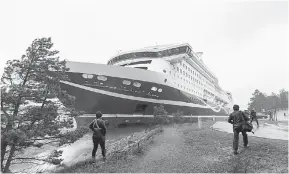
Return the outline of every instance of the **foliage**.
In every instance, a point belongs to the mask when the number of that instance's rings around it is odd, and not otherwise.
[[[163,105],[159,105],[161,106],[154,106],[154,116],[157,116],[155,117],[160,116],[167,116],[168,113],[165,109]]]
[[[154,106],[154,117],[156,121],[157,122],[161,124],[165,124],[178,123],[182,123],[187,121],[183,116],[183,111],[179,110],[176,111],[178,112],[172,113],[172,117],[169,117],[167,112],[163,105],[159,105],[161,106]]]
[[[184,113],[183,115],[183,111],[179,110],[177,112],[172,114],[173,116],[173,120],[175,123],[179,123],[184,121],[185,119],[183,117]]]
[[[163,105],[159,105],[161,106],[156,106],[152,107],[154,108],[154,113],[153,111],[155,121],[161,124],[168,124],[169,122],[168,113],[165,109]]]
[[[250,101],[248,105],[249,107],[247,108],[251,111],[254,107],[255,111],[259,112],[263,109],[267,111],[270,110],[275,109],[288,108],[288,91],[287,91],[283,89],[279,91],[279,94],[272,93],[272,94],[268,96],[264,93],[260,92],[257,88],[252,95],[253,95],[250,99]]]
[[[60,129],[73,127],[73,123],[72,118],[80,114],[74,108],[74,97],[68,94],[59,87],[62,80],[69,81],[66,71],[70,70],[66,67],[66,61],[59,59],[57,50],[52,50],[53,44],[50,38],[43,38],[39,39],[35,39],[22,56],[20,60],[8,60],[1,81],[1,109],[3,113],[1,117],[1,166],[3,172],[7,172],[14,159],[19,159],[19,153],[14,153],[28,147],[41,147],[45,144],[56,142],[60,145],[74,142],[84,134],[85,130],[78,130],[75,132],[62,133]],[[46,160],[55,163],[59,163],[60,161],[56,162],[51,156]],[[59,157],[59,153],[54,153],[53,157]]]

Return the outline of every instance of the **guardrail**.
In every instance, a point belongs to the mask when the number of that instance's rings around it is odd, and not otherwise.
[[[112,119],[114,120],[110,123],[112,124],[116,124],[117,125],[121,123],[126,123],[130,122],[130,118],[137,118],[141,119],[142,118],[152,118],[155,116],[153,115],[137,115],[119,114],[103,114],[103,119],[108,118]],[[194,115],[196,116],[190,115],[186,115],[181,117],[190,118],[197,118],[197,120],[199,128],[203,127],[202,126],[202,122],[201,118],[212,118],[214,122],[216,119],[217,118],[227,118],[230,116],[226,116],[204,115]],[[86,114],[77,117],[95,118],[95,114]],[[166,116],[171,118],[173,117],[175,117],[171,115]],[[142,120],[135,120],[137,123],[141,121]],[[114,119],[112,118],[120,118],[118,119]],[[148,119],[147,121],[149,121]],[[87,124],[89,124],[88,122]],[[91,123],[91,120],[90,121]]]

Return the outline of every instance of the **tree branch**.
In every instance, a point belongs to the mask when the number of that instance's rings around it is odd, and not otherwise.
[[[3,101],[1,99],[1,111],[4,111],[2,112],[6,115],[5,116],[9,117],[8,113],[6,112],[3,105]]]
[[[39,139],[41,138],[31,139],[32,141],[43,140],[56,139],[61,137],[44,137],[46,138],[43,138]]]
[[[26,163],[30,164],[43,165],[36,162],[28,161],[22,161],[20,162],[16,163],[18,162],[12,162],[11,165],[20,164]]]
[[[14,158],[11,160],[32,160],[43,161],[47,162],[47,160],[46,159],[32,158]]]

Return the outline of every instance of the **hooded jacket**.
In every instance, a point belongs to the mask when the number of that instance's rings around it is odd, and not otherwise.
[[[230,114],[228,121],[229,123],[233,124],[233,129],[240,128],[242,125],[243,119],[243,117],[245,121],[249,121],[249,118],[241,111],[234,111],[234,112]]]

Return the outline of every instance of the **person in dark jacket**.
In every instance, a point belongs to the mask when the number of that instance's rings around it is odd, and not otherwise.
[[[239,135],[240,132],[242,132],[243,138],[243,143],[245,148],[249,147],[248,146],[248,137],[246,132],[242,130],[242,126],[243,118],[245,121],[249,121],[249,118],[241,111],[239,111],[239,107],[238,105],[234,105],[233,108],[234,111],[230,114],[228,121],[229,123],[233,124],[234,139],[233,142],[233,152],[234,154],[238,154]]]
[[[269,109],[269,121],[273,121],[273,116],[271,111]]]
[[[259,126],[259,125],[256,113],[254,109],[253,108],[251,112],[250,116],[251,114],[251,119],[250,123],[254,122],[252,121],[255,120],[256,121],[258,128]]]
[[[105,121],[103,120],[102,119],[102,114],[99,110],[97,113],[96,111],[96,119],[92,121],[89,125],[89,128],[93,131],[93,135],[92,137],[93,143],[92,158],[95,158],[96,152],[98,148],[98,145],[100,145],[102,152],[103,159],[105,162],[106,158],[105,140],[106,131],[107,127],[106,129]]]

